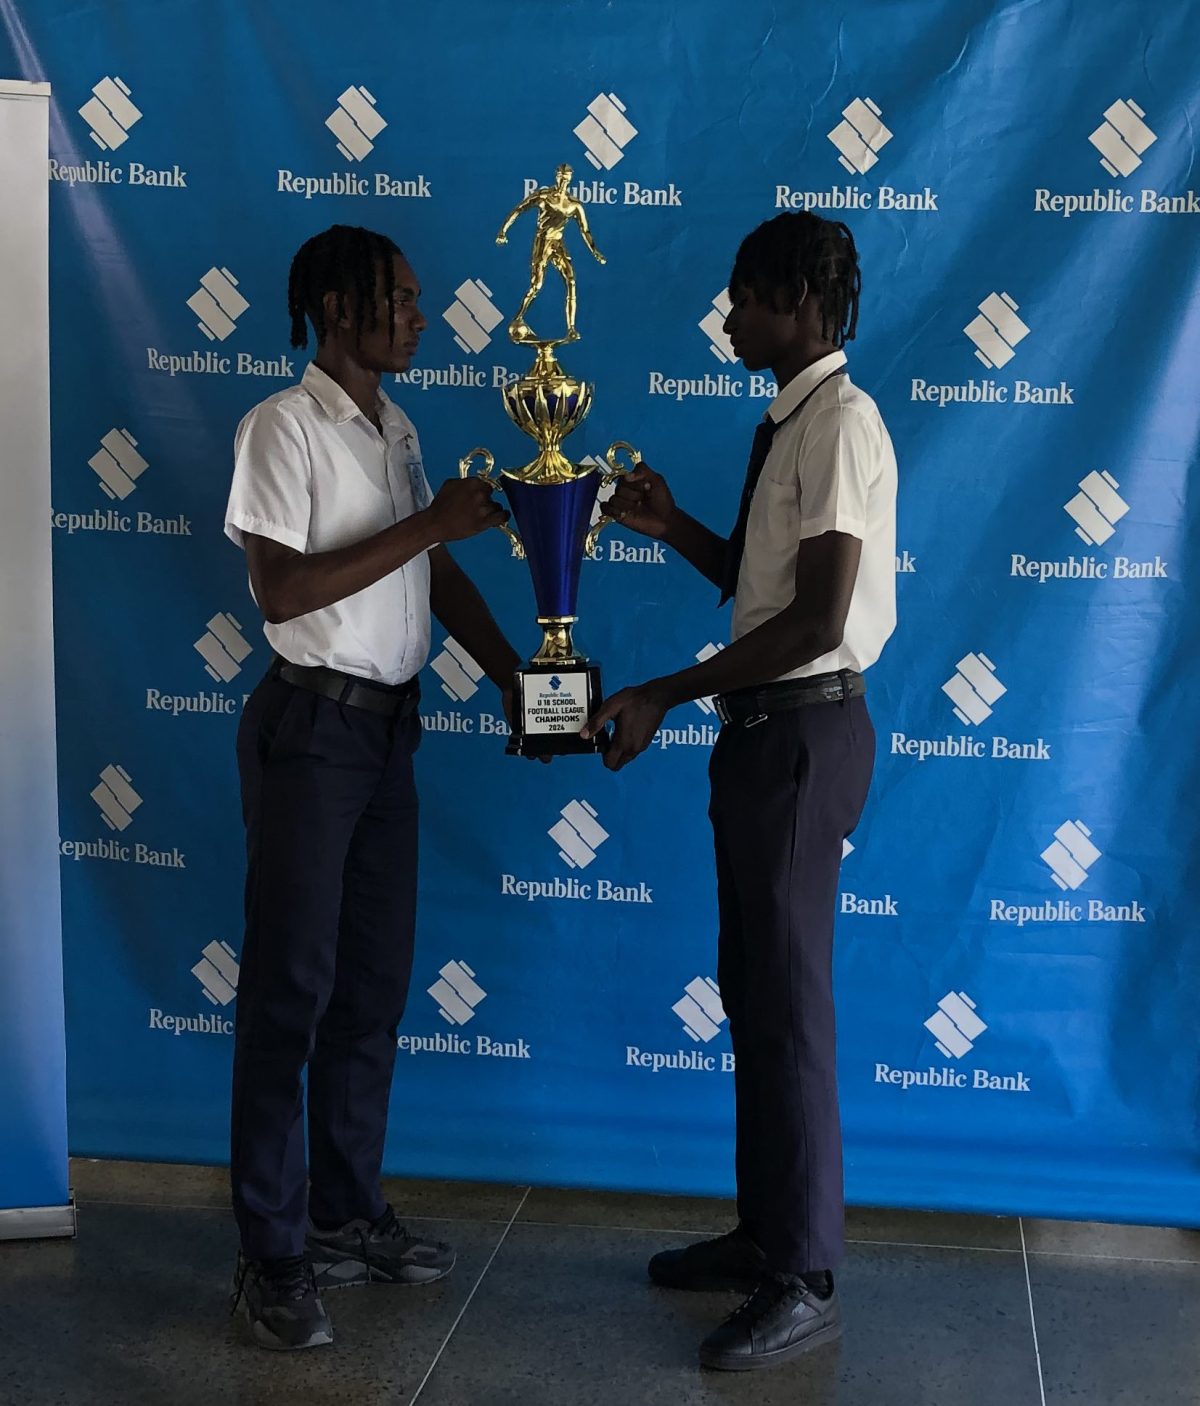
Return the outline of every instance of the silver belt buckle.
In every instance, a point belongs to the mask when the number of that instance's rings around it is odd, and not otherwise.
[[[723,695],[718,694],[714,696],[712,701],[714,709],[718,718],[722,724],[728,724],[732,721]]]

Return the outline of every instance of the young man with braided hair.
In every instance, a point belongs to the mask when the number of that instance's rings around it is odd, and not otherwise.
[[[431,496],[414,426],[381,389],[380,376],[408,369],[425,326],[415,274],[390,238],[362,229],[337,225],[305,243],[292,262],[288,293],[293,346],[304,347],[311,322],[318,350],[300,382],[250,410],[238,428],[225,531],[245,551],[250,581],[275,658],[247,704],[239,729],[238,756],[247,839],[246,925],[238,997],[232,1095],[231,1182],[241,1245],[231,1301],[264,1347],[296,1350],[333,1341],[318,1288],[369,1282],[420,1284],[443,1277],[455,1262],[450,1247],[409,1236],[381,1195],[380,1174],[397,1034],[410,980],[415,922],[417,811],[412,759],[420,737],[418,672],[428,656],[431,610],[500,688],[507,711],[518,657],[443,544],[477,534],[507,518],[483,481],[451,479]],[[308,1065],[308,1166],[305,1158],[302,1075]]]
[[[724,327],[747,370],[772,369],[779,391],[756,432],[739,513],[730,538],[720,537],[678,508],[664,479],[643,465],[622,482],[607,510],[626,526],[668,543],[734,602],[731,646],[700,665],[615,694],[592,718],[586,732],[616,721],[604,764],[618,770],[649,746],[668,708],[713,694],[723,724],[709,765],[719,910],[718,977],[735,1056],[737,1227],[728,1234],[655,1255],[648,1267],[653,1282],[678,1289],[740,1289],[751,1296],[700,1345],[701,1363],[728,1371],[770,1367],[840,1334],[840,1307],[831,1276],[843,1251],[843,1178],[836,1078],[832,943],[842,841],[855,829],[867,795],[876,750],[862,673],[876,661],[895,624],[895,457],[875,403],[848,379],[843,345],[855,335],[861,285],[857,253],[849,229],[809,213],[786,213],[753,230],[738,250],[729,286],[732,306]]]

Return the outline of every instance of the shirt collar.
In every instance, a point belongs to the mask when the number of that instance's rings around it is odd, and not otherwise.
[[[301,385],[316,401],[335,424],[342,424],[361,414],[359,407],[344,389],[313,361],[307,367],[302,378]],[[380,389],[378,399],[381,424],[395,432],[403,431],[402,418],[397,407]]]
[[[839,349],[819,359],[804,369],[780,390],[768,408],[767,415],[777,425],[781,424],[817,386],[824,379],[837,369],[845,365],[847,361],[845,352]]]

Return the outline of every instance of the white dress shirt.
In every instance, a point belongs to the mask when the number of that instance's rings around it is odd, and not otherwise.
[[[839,350],[813,363],[779,391],[767,413],[778,425],[752,501],[734,605],[732,639],[738,639],[791,604],[795,596],[795,572],[799,543],[833,530],[861,540],[861,557],[840,647],[782,677],[790,679],[845,669],[863,671],[876,661],[895,626],[895,509],[897,469],[892,443],[874,401],[843,374],[825,380],[847,360]],[[795,418],[787,419],[817,385],[821,387]]]
[[[244,534],[262,535],[303,553],[321,553],[359,542],[428,506],[431,499],[416,431],[409,418],[380,390],[379,403],[382,436],[333,378],[311,363],[299,384],[280,391],[252,409],[239,424],[235,439],[235,467],[225,521],[226,535],[244,548]],[[281,624],[265,624],[265,637],[278,655],[301,666],[322,665],[388,684],[405,683],[423,667],[430,647],[429,562],[424,552],[404,566],[345,600]]]

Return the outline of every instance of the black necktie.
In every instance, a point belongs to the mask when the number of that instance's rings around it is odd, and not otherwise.
[[[750,506],[778,426],[768,415],[758,425],[755,431],[736,522],[728,542],[722,579],[722,593],[719,604],[723,605],[735,594],[745,543]]]
[[[755,491],[769,452],[774,435],[781,426],[799,414],[824,383],[836,376],[845,374],[845,367],[840,367],[821,380],[782,421],[776,422],[768,415],[756,427],[736,522],[728,542],[721,585],[723,591],[718,605],[724,605],[736,592],[741,563],[744,552],[749,514]]]

